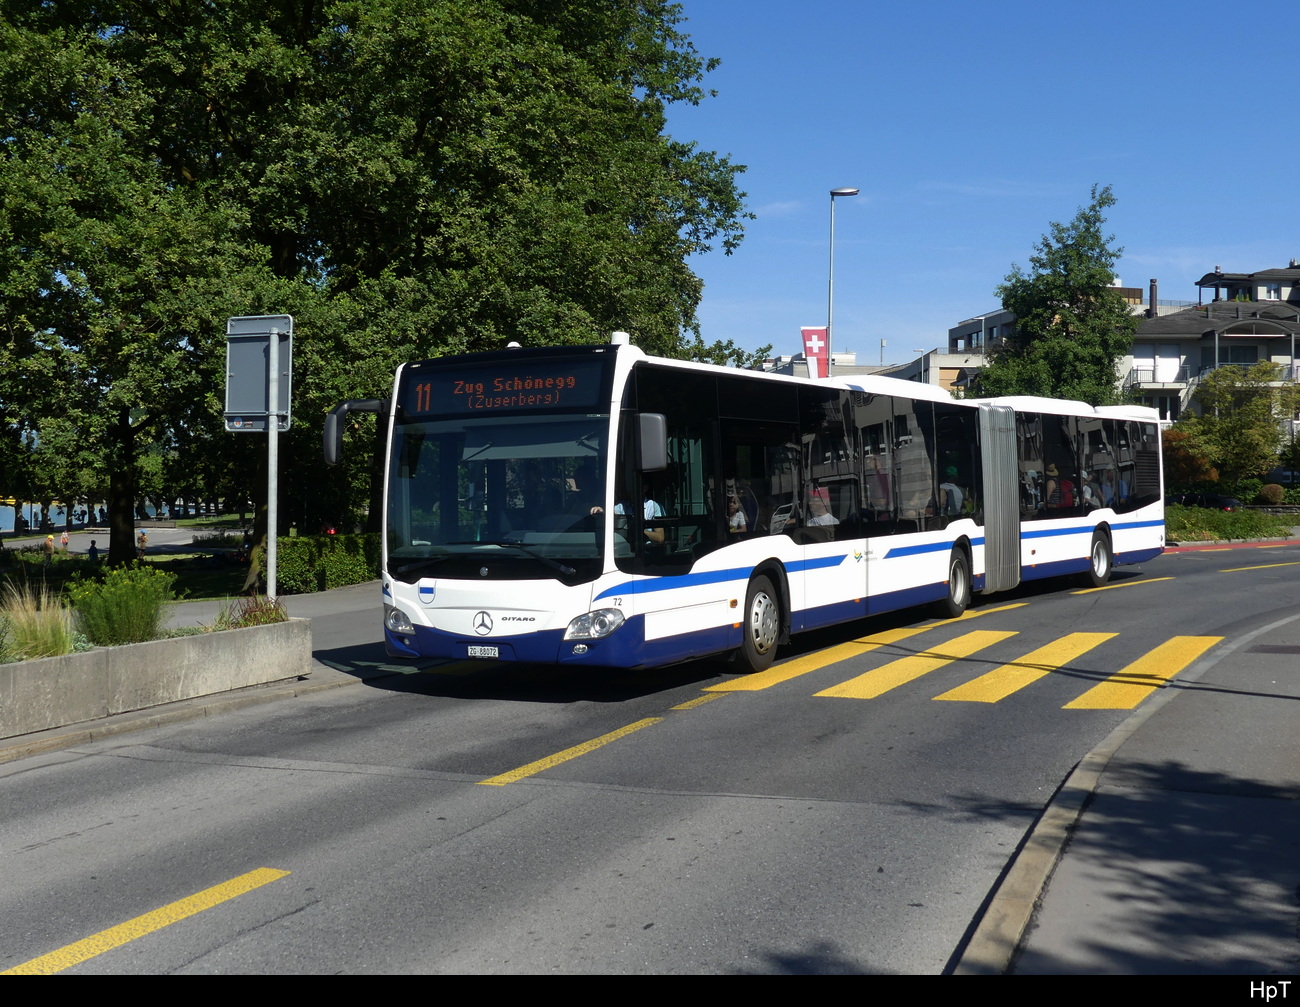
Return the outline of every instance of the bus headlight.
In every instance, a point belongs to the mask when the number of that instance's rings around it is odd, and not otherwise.
[[[402,611],[394,606],[384,605],[385,613],[384,621],[387,628],[392,632],[397,634],[414,635],[414,627],[408,616]]]
[[[603,639],[624,623],[623,613],[618,609],[602,609],[579,616],[571,621],[564,636],[564,640],[591,639]]]

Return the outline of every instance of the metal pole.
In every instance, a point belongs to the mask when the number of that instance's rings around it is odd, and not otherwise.
[[[835,194],[833,190],[830,195],[829,257],[828,272],[828,297],[827,330],[826,334],[827,344],[827,358],[828,376],[832,375],[833,347],[833,302],[834,280],[834,232],[835,210]]]
[[[833,349],[833,302],[834,280],[834,238],[835,200],[837,196],[852,196],[858,194],[859,188],[842,187],[830,190],[829,262],[828,267],[828,303],[826,339],[827,343],[827,354],[828,376],[832,373]]]
[[[279,330],[272,327],[269,338],[268,467],[268,512],[267,577],[266,594],[268,599],[275,600],[277,588],[278,482],[278,431],[280,419],[279,402]]]

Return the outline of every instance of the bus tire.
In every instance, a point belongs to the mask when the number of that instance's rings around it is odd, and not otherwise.
[[[740,657],[745,667],[752,672],[764,671],[771,666],[775,657],[781,624],[781,612],[779,598],[768,577],[760,575],[751,579],[747,591],[742,628],[742,641]]]
[[[1095,588],[1103,586],[1109,581],[1113,566],[1113,553],[1109,536],[1103,529],[1097,528],[1093,533],[1089,554],[1089,568],[1084,577],[1085,582],[1090,586]]]
[[[940,616],[946,618],[956,618],[965,612],[971,600],[972,584],[969,558],[964,549],[955,545],[950,554],[947,584],[948,590],[948,597],[937,604],[937,610]]]

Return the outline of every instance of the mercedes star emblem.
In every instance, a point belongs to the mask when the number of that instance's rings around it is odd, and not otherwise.
[[[486,635],[491,632],[493,625],[491,616],[485,611],[479,611],[474,615],[473,625],[474,631],[479,635]]]

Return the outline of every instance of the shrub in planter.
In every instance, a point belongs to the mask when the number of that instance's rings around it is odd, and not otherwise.
[[[172,588],[176,576],[144,564],[109,568],[101,580],[84,580],[70,586],[68,592],[75,608],[79,627],[92,643],[99,646],[111,646],[149,641],[158,638],[167,607],[174,599]]]
[[[71,616],[58,596],[53,594],[44,585],[38,590],[28,586],[20,587],[10,583],[5,589],[0,611],[0,659],[11,660],[37,659],[64,655],[73,652],[74,636]]]
[[[222,608],[214,627],[217,630],[236,629],[275,624],[287,621],[289,616],[278,599],[269,599],[263,596],[249,596],[229,602]]]

